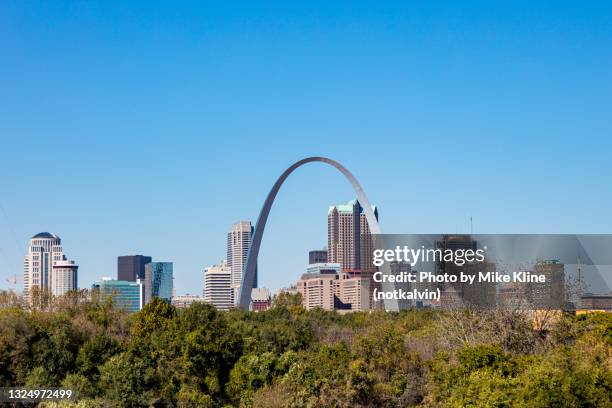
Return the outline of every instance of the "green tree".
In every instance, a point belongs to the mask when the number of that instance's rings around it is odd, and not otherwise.
[[[176,308],[166,301],[158,297],[154,297],[136,316],[136,319],[134,327],[134,336],[137,338],[147,338],[152,333],[157,330],[166,330],[176,316]]]
[[[156,383],[155,371],[142,360],[128,351],[111,357],[100,369],[100,377],[99,386],[104,395],[109,399],[117,402],[126,407],[136,407],[147,406],[156,399],[153,390]]]

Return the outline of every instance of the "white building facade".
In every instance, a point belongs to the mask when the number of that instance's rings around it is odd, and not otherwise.
[[[227,236],[227,264],[231,270],[231,284],[233,293],[233,297],[237,302],[237,296],[242,280],[243,273],[247,260],[248,252],[250,248],[254,228],[250,221],[241,221],[233,224]],[[257,277],[256,275],[254,287],[257,287]]]
[[[78,267],[74,261],[68,261],[64,253],[60,237],[54,234],[47,232],[42,232],[31,237],[28,253],[24,260],[24,273],[23,278],[24,294],[27,298],[36,287],[39,291],[49,290],[54,295],[59,296],[77,288],[77,279]]]
[[[53,265],[52,282],[51,288],[54,296],[61,296],[69,292],[77,289],[78,281],[78,265],[76,265],[75,261],[69,260],[60,260]]]
[[[222,261],[220,265],[214,265],[204,269],[204,286],[203,297],[204,301],[213,305],[220,310],[229,310],[234,304],[234,300],[232,284],[232,271],[226,261]]]

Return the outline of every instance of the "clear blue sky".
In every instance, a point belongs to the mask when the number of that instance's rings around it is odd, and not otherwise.
[[[466,232],[472,214],[476,233],[612,233],[612,5],[605,2],[512,2],[503,6],[480,2],[301,2],[197,2],[182,5],[152,2],[44,2],[2,1],[0,9],[0,288],[9,286],[4,280],[16,272],[20,280],[29,237],[42,230],[60,234],[67,254],[80,264],[80,286],[87,287],[99,276],[115,275],[117,255],[139,253],[174,262],[177,293],[201,293],[202,268],[225,257],[225,234],[233,222],[243,219],[255,220],[269,188],[285,167],[304,156],[323,155],[339,160],[355,173],[373,202],[379,206],[383,232]],[[309,165],[291,176],[273,208],[260,257],[260,284],[275,288],[296,281],[307,263],[307,250],[325,245],[327,206],[354,198],[343,178],[322,165]]]

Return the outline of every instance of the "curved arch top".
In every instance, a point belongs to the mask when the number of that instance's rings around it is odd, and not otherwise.
[[[295,163],[285,170],[277,180],[268,194],[257,220],[254,231],[250,248],[248,252],[246,265],[243,273],[239,296],[239,307],[244,310],[248,310],[251,299],[251,294],[254,282],[259,251],[268,216],[275,198],[282,185],[289,175],[300,166],[312,162],[320,162],[328,164],[332,166],[341,172],[351,184],[363,209],[364,209],[367,221],[372,234],[381,234],[380,226],[375,216],[369,201],[363,189],[355,177],[342,165],[338,162],[328,158],[322,157],[308,157]],[[390,305],[387,300],[384,307],[388,310],[397,310],[397,301]]]

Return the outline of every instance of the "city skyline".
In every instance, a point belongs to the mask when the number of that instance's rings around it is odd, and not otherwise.
[[[118,254],[145,254],[173,262],[178,294],[195,292],[190,287],[201,280],[201,267],[218,263],[225,252],[224,236],[234,221],[255,220],[266,194],[283,168],[304,157],[320,155],[338,160],[352,170],[381,212],[380,226],[388,233],[470,232],[470,216],[476,233],[609,233],[612,229],[611,165],[612,135],[612,29],[609,4],[491,4],[377,4],[353,3],[350,10],[337,4],[256,6],[245,4],[192,5],[85,4],[75,7],[61,1],[36,5],[9,1],[0,5],[0,46],[6,63],[0,66],[0,175],[0,288],[11,288],[14,274],[20,286],[27,241],[40,230],[59,234],[79,268],[79,286],[88,287],[101,276],[114,276]],[[297,170],[277,197],[259,259],[259,287],[287,287],[302,274],[308,250],[325,246],[327,206],[356,198],[347,183],[331,169],[315,166]],[[300,233],[299,243],[283,239],[288,224]]]

